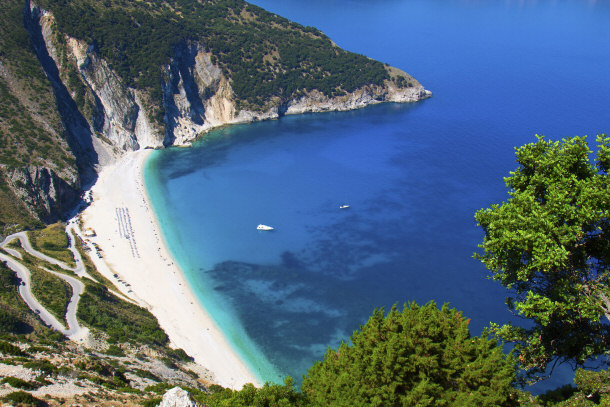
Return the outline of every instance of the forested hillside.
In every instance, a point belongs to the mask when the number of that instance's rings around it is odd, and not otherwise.
[[[19,186],[14,182],[23,182],[18,174],[14,174],[15,169],[29,167],[48,168],[57,173],[70,184],[75,185],[79,182],[74,156],[64,138],[61,120],[57,110],[52,87],[32,49],[30,37],[23,25],[23,0],[4,0],[0,6],[0,234],[12,225],[29,226],[40,225],[40,220],[48,220],[49,214],[42,204],[35,200],[29,205],[19,194]]]
[[[112,67],[129,86],[151,89],[160,100],[161,67],[168,64],[175,48],[184,42],[199,41],[215,56],[213,62],[218,62],[226,77],[231,78],[232,87],[238,99],[250,105],[262,105],[271,97],[289,98],[296,92],[317,89],[328,95],[342,94],[367,84],[381,84],[390,76],[383,64],[363,56],[342,50],[334,45],[328,37],[313,27],[304,27],[241,0],[181,0],[171,1],[151,0],[136,3],[124,0],[95,1],[91,0],[40,0],[40,5],[54,14],[60,31],[94,45],[101,56],[110,61]]]

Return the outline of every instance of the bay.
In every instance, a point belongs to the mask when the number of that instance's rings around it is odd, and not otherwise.
[[[280,382],[286,374],[300,379],[314,360],[320,360],[328,346],[335,347],[363,323],[375,308],[410,302],[448,302],[471,319],[471,332],[477,336],[490,321],[502,323],[512,319],[504,304],[505,292],[471,256],[483,237],[473,218],[476,210],[507,199],[503,178],[516,167],[513,148],[535,140],[536,133],[555,139],[577,135],[593,135],[610,129],[609,33],[610,2],[602,1],[526,1],[342,0],[299,2],[291,0],[257,0],[253,3],[305,25],[317,26],[343,48],[375,58],[409,72],[434,94],[433,98],[411,105],[385,104],[350,112],[286,116],[279,120],[224,128],[212,132],[191,148],[156,151],[148,162],[144,178],[163,232],[173,254],[200,299],[244,359],[265,380]],[[551,388],[572,380],[565,368],[538,388]],[[257,232],[259,222],[276,227],[274,232]],[[350,209],[340,210],[340,204],[350,204]]]

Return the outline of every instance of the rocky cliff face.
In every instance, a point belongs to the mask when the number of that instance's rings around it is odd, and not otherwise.
[[[200,135],[212,128],[227,124],[241,123],[276,118],[286,114],[354,109],[381,102],[410,102],[429,97],[430,93],[412,78],[403,72],[392,68],[392,74],[408,79],[411,87],[399,87],[387,80],[385,86],[367,86],[342,96],[329,97],[315,90],[298,98],[289,100],[270,100],[265,111],[239,110],[230,81],[212,61],[212,55],[196,42],[185,43],[175,49],[171,63],[164,68],[165,80],[162,85],[164,114],[163,123],[158,123],[153,120],[150,107],[142,102],[150,99],[149,95],[124,85],[119,77],[104,60],[98,56],[94,47],[71,38],[53,33],[54,23],[52,15],[31,2],[30,7],[33,25],[38,25],[48,54],[58,69],[60,77],[68,77],[64,72],[72,65],[77,67],[78,78],[95,101],[90,116],[86,118],[92,145],[99,160],[94,164],[101,165],[111,162],[125,151],[174,145],[188,145]],[[78,91],[73,83],[64,83],[67,90],[72,96]],[[58,50],[66,50],[64,59]]]
[[[26,204],[26,206],[33,216],[44,222],[49,223],[56,221],[59,215],[69,210],[79,197],[78,184],[73,183],[71,184],[58,176],[56,172],[45,167],[26,166],[26,167],[7,169],[3,172],[5,180],[17,198]]]

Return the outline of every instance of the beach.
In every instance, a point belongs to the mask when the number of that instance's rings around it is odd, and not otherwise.
[[[211,318],[201,306],[166,248],[144,186],[143,177],[143,166],[151,150],[143,150],[126,154],[114,164],[103,168],[96,183],[91,190],[93,201],[82,213],[83,223],[81,233],[96,236],[85,236],[93,250],[91,257],[99,271],[113,282],[124,295],[150,310],[156,317],[171,341],[171,346],[184,349],[199,364],[211,372],[210,380],[222,386],[237,389],[247,383],[262,384],[240,359]]]

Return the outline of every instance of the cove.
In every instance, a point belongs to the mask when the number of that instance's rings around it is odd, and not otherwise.
[[[414,301],[448,303],[472,319],[470,332],[477,336],[490,321],[501,323],[512,319],[504,304],[504,288],[486,278],[489,273],[471,257],[482,237],[473,217],[476,210],[507,199],[503,178],[516,167],[513,148],[534,141],[534,134],[544,134],[552,139],[605,132],[610,128],[610,81],[606,80],[610,57],[610,36],[605,32],[610,10],[609,3],[576,1],[501,2],[394,0],[375,2],[348,0],[300,2],[289,0],[258,0],[253,3],[298,22],[320,28],[340,46],[404,69],[435,94],[431,99],[410,105],[384,104],[350,112],[289,116],[273,121],[228,127],[213,131],[191,148],[174,148],[153,152],[145,170],[146,186],[170,249],[202,302],[235,347],[263,379],[278,382],[288,374],[299,380],[315,360],[320,360],[328,346],[335,347],[368,318],[374,308]],[[569,372],[564,370],[539,387],[550,388],[572,381]],[[259,222],[276,227],[273,232],[257,232]],[[340,210],[340,204],[350,204],[350,209]]]

